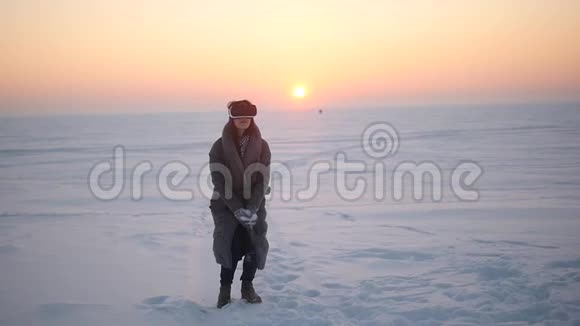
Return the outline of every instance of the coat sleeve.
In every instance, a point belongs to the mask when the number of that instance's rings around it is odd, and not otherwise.
[[[265,166],[263,173],[257,173],[257,182],[252,188],[251,196],[248,203],[247,207],[250,208],[252,207],[257,210],[261,205],[264,199],[265,195],[269,193],[270,170],[271,156],[271,152],[267,141],[263,140],[262,146],[262,150],[260,162]]]
[[[223,173],[215,165],[225,167],[225,161],[223,155],[223,150],[221,147],[221,142],[219,140],[215,142],[210,151],[209,156],[211,179],[214,186],[214,196],[216,192],[226,205],[232,213],[239,209],[244,207],[240,199],[232,190],[229,199],[226,195],[225,182],[225,177]]]

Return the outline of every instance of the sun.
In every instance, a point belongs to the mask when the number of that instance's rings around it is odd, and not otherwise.
[[[305,88],[306,87],[300,86],[296,86],[293,91],[294,98],[295,97],[299,98],[303,98],[306,96],[307,92]]]

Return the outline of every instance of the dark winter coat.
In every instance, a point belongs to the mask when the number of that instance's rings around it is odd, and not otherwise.
[[[241,208],[256,207],[258,218],[251,235],[256,252],[256,260],[258,269],[264,269],[269,246],[266,236],[268,226],[266,220],[265,195],[269,193],[270,165],[271,153],[267,141],[262,139],[259,128],[252,122],[250,137],[244,156],[240,158],[238,141],[235,128],[231,119],[223,128],[221,138],[214,142],[209,154],[210,162],[211,177],[214,187],[214,192],[209,206],[214,220],[213,251],[217,263],[227,268],[231,268],[232,264],[231,246],[234,233],[239,223],[232,213]],[[219,166],[224,166],[231,174],[231,182],[226,182],[224,171],[220,171]],[[244,194],[244,180],[251,181],[251,194]],[[262,167],[258,172],[250,173],[253,167]],[[232,189],[230,197],[228,193],[228,189]]]

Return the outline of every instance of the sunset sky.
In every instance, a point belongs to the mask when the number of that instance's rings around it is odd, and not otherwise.
[[[403,103],[479,102],[579,100],[580,89],[580,1],[569,0],[461,1],[210,1],[174,0],[159,1],[57,0],[4,0],[0,5],[0,113],[203,111],[223,109],[230,99],[248,98],[265,109],[356,107]]]

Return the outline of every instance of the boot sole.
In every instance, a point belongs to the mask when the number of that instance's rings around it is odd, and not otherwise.
[[[247,300],[249,299],[241,298],[247,302],[245,303],[252,304],[258,304],[262,303],[262,302],[261,298],[260,300],[253,301]]]
[[[220,309],[232,303],[231,299],[230,301],[221,306],[217,305],[216,308],[219,309]]]

